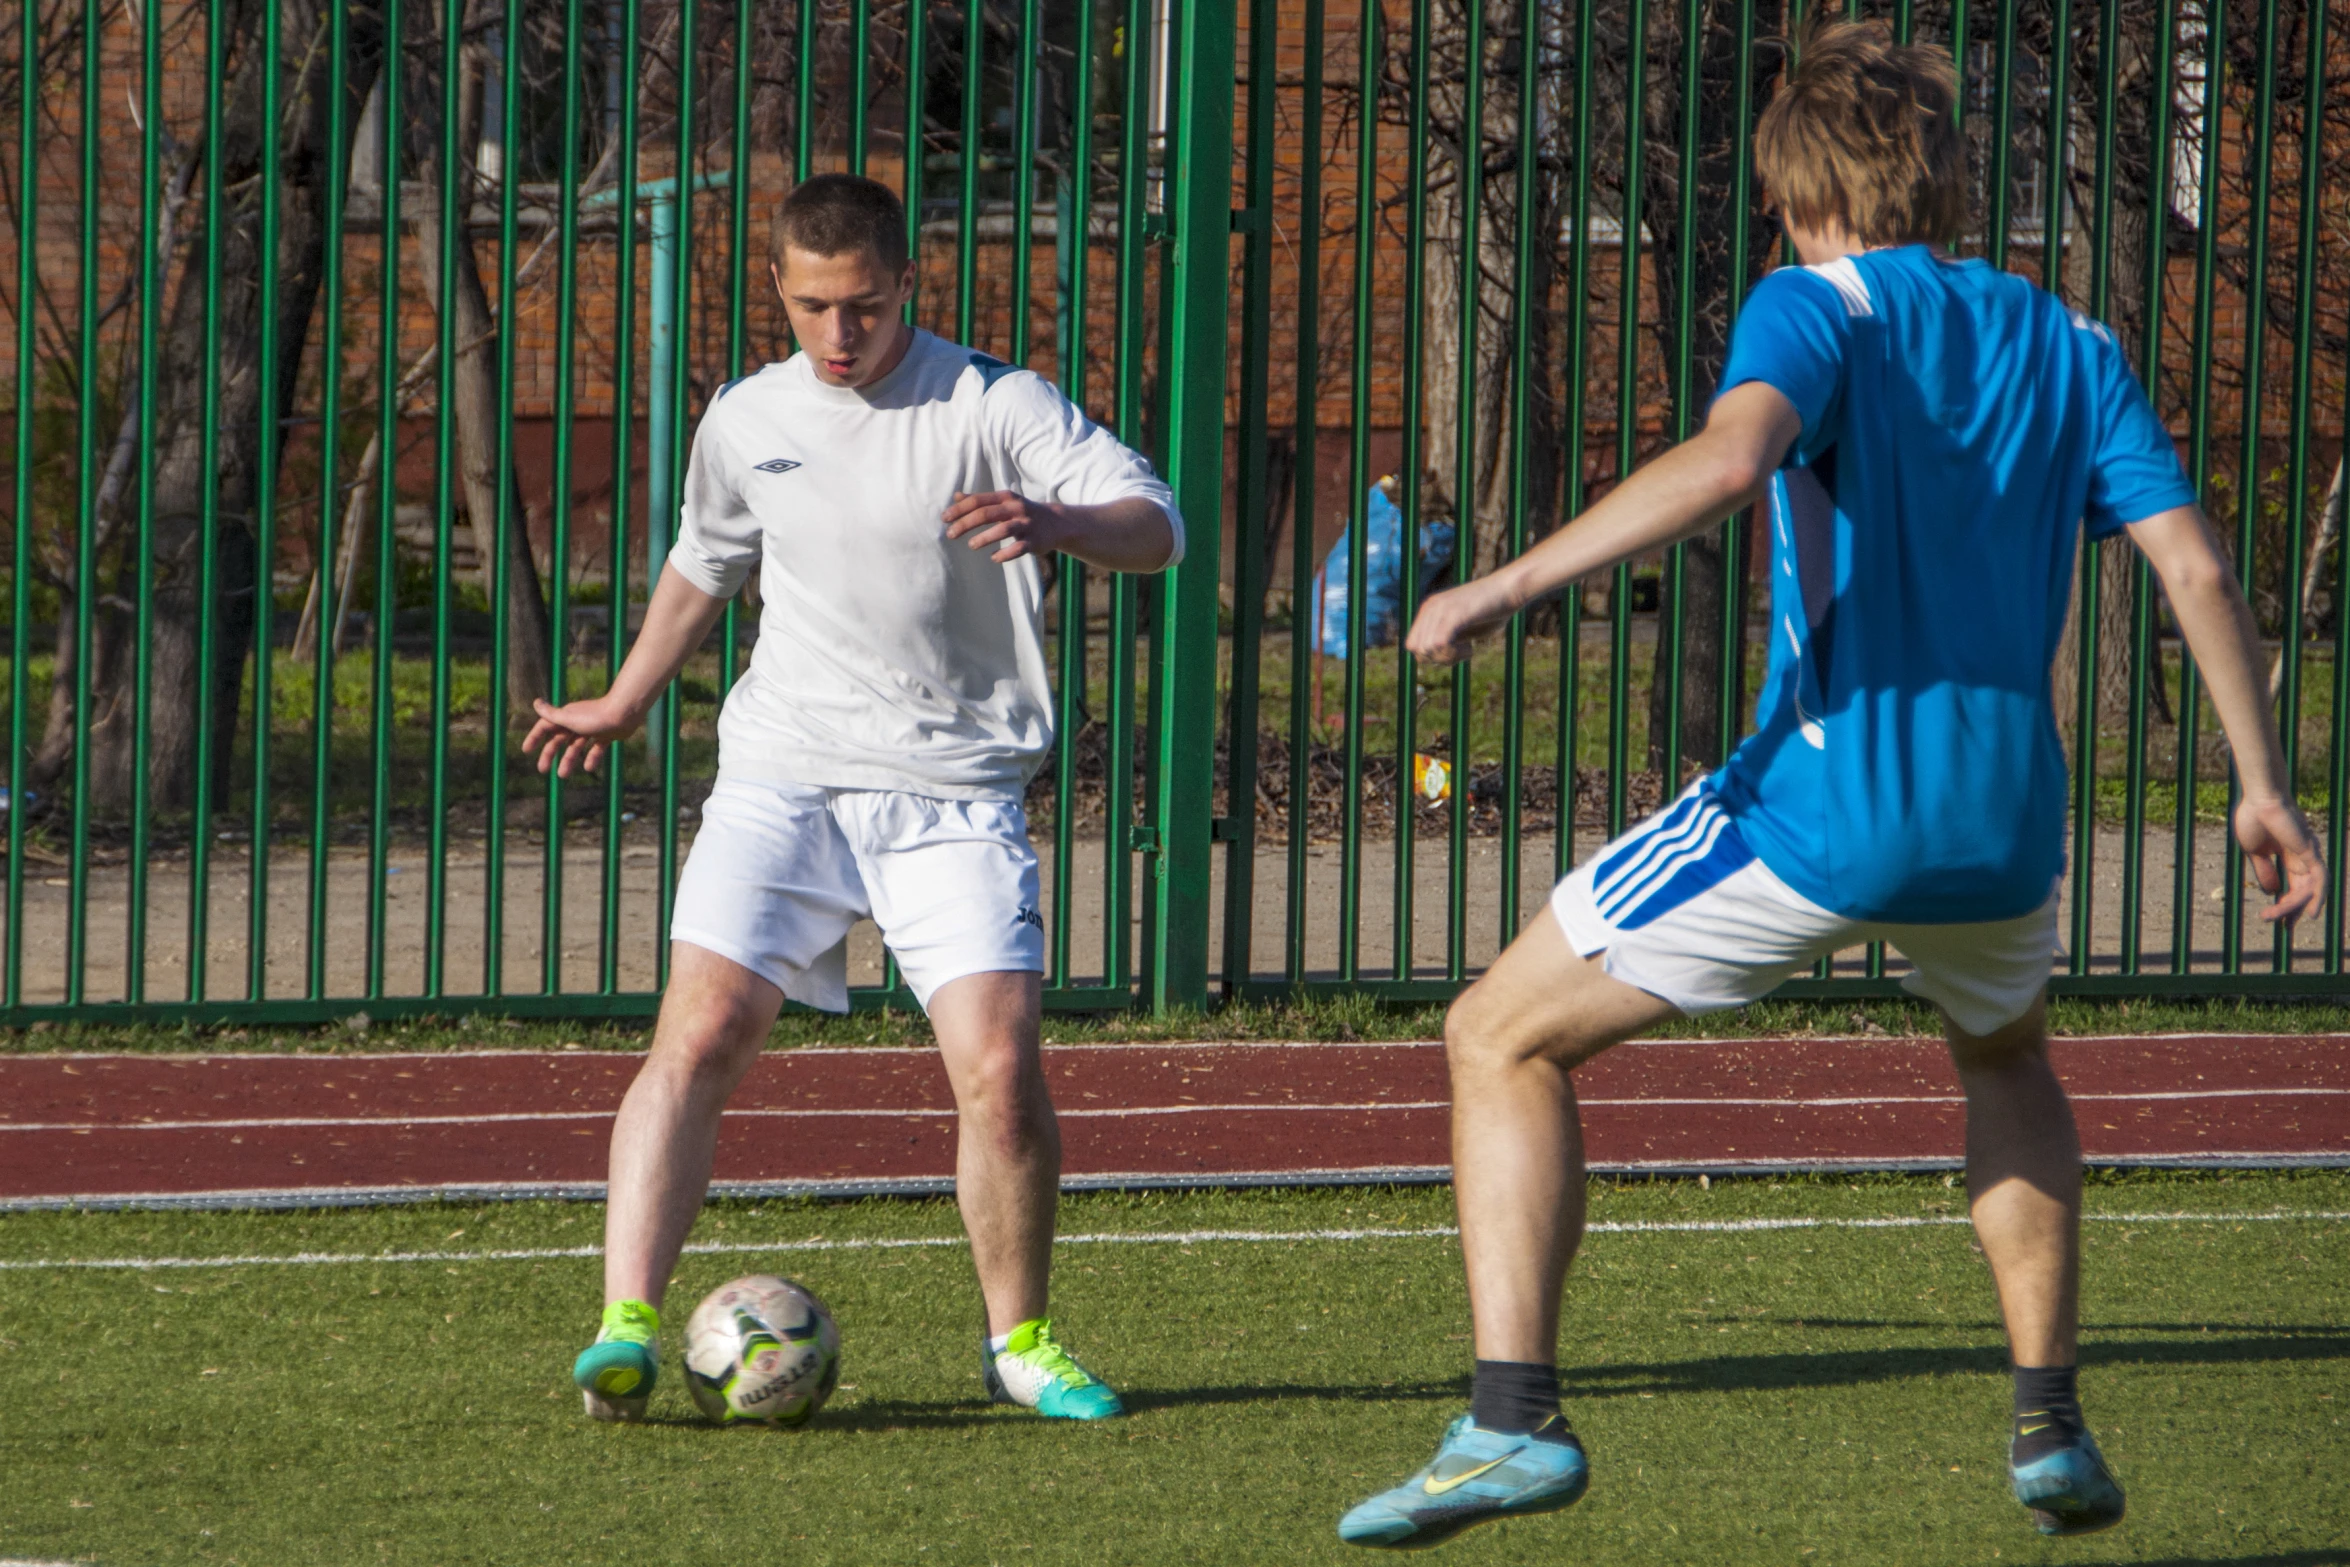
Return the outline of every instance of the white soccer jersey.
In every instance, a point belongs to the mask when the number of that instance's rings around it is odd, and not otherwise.
[[[1042,577],[1033,556],[1002,565],[946,536],[942,515],[956,492],[1015,491],[1034,501],[1088,505],[1146,497],[1167,512],[1180,560],[1185,534],[1170,491],[1145,460],[1091,421],[1044,378],[917,330],[903,361],[880,381],[859,389],[824,385],[802,354],[725,387],[703,415],[692,450],[679,539],[668,563],[701,591],[730,598],[759,561],[764,609],[751,666],[726,699],[719,726],[721,771],[744,778],[965,799],[1017,799],[1053,744],[1052,702],[1041,620]]]

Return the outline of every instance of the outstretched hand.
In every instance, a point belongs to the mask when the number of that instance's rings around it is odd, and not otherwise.
[[[2234,828],[2260,889],[2277,900],[2261,911],[2262,919],[2289,924],[2318,911],[2324,900],[2324,866],[2303,815],[2293,803],[2280,799],[2258,800],[2247,797],[2235,809]]]
[[[609,695],[554,706],[543,700],[533,700],[538,717],[521,745],[525,756],[536,754],[538,772],[569,779],[582,769],[595,771],[609,746],[638,732],[643,716]]]
[[[1475,639],[1503,623],[1518,607],[1487,577],[1438,593],[1423,601],[1406,638],[1406,649],[1415,657],[1440,665],[1451,665],[1467,657]]]

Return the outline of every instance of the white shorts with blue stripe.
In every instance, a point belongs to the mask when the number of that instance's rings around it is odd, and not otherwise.
[[[2037,910],[2017,918],[1983,923],[1914,925],[1858,921],[1833,913],[1796,892],[1757,858],[1702,780],[1661,812],[1594,854],[1555,888],[1550,908],[1578,955],[1603,953],[1606,972],[1693,1015],[1750,1004],[1833,952],[1883,940],[1914,965],[1903,988],[1939,1006],[1966,1032],[1982,1036],[2027,1013],[2046,983],[2058,954],[2056,894]]]

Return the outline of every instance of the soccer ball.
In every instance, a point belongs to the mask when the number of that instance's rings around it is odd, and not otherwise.
[[[754,1422],[792,1428],[806,1423],[835,1390],[839,1371],[839,1337],[833,1318],[823,1303],[796,1281],[758,1274],[739,1278],[715,1290],[698,1305],[687,1323],[685,1362],[690,1393],[705,1414],[723,1424]]]

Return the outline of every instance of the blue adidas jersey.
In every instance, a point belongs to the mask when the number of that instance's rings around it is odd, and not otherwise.
[[[1771,656],[1754,732],[1713,779],[1713,787],[1757,857],[1804,897],[1851,918],[1906,923],[1970,922],[2020,916],[2044,902],[2063,869],[2067,776],[2051,698],[2051,665],[2063,630],[2079,528],[2096,538],[2195,499],[2172,444],[2109,331],[2038,288],[1978,261],[1940,260],[1922,244],[1775,271],[1757,286],[1739,317],[1720,390],[1759,380],[1784,394],[1802,417],[1801,434],[1771,485]]]

